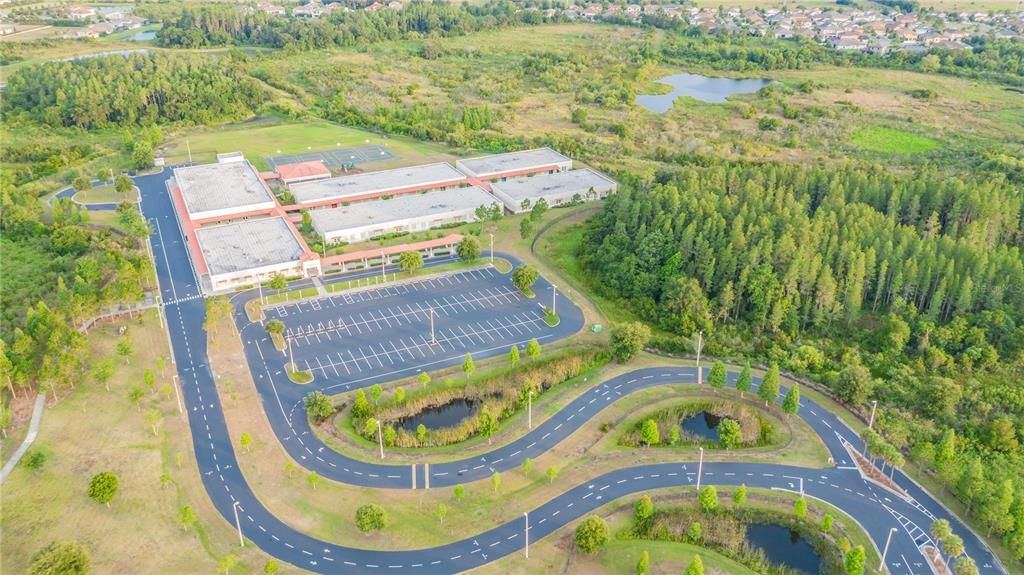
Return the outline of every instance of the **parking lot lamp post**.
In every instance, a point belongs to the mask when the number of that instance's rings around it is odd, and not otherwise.
[[[431,344],[435,344],[437,343],[435,335],[434,324],[434,312],[433,308],[429,308],[430,314],[431,339]]]
[[[292,349],[291,342],[291,338],[288,338],[287,340],[289,356],[289,360],[291,367],[291,371],[294,373],[296,370]]]
[[[240,547],[244,547],[244,541],[241,528],[239,515],[238,510],[240,502],[236,500],[233,504],[233,508],[236,525],[238,531]]]
[[[872,407],[869,419],[868,430],[872,429],[874,419],[878,402],[877,400],[872,400]]]
[[[557,286],[553,284],[552,285],[552,304],[551,308],[553,316],[555,313],[556,315],[556,304]]]
[[[894,527],[890,528],[884,548],[882,553],[878,571],[882,571],[884,567],[886,555],[890,545],[892,534],[898,530]]]
[[[179,414],[183,413],[183,409],[180,394],[178,388],[178,376],[173,374],[173,386],[176,398]]]
[[[382,261],[382,281],[386,282],[386,255],[384,251],[382,249],[381,253]]]
[[[698,331],[698,338],[696,348],[696,353],[697,357],[696,361],[697,373],[697,379],[698,385],[702,384],[702,372],[700,366],[700,361],[703,344],[702,331]]]
[[[380,420],[377,420],[378,434],[379,445],[380,453],[380,458],[384,460],[384,455],[382,435],[382,429]]]
[[[528,532],[529,528],[528,511],[523,513],[525,523],[524,528],[524,552],[525,558],[529,558],[529,539]]]
[[[493,252],[493,245],[494,235],[493,233],[489,233],[490,241],[490,262],[493,266],[494,257]]]
[[[531,388],[528,393],[528,428],[532,430],[532,400],[533,392]]]
[[[697,483],[697,489],[699,493],[701,483],[703,456],[704,450],[702,446],[699,449],[699,459]]]
[[[262,288],[262,281],[258,279],[257,280],[258,289],[259,295],[260,305],[261,307],[264,303],[264,298]]]

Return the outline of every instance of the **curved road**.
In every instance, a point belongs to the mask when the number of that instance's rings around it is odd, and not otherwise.
[[[143,214],[155,225],[151,239],[168,325],[169,340],[181,383],[202,481],[217,510],[232,524],[236,508],[245,537],[274,557],[317,573],[378,573],[384,570],[404,572],[455,573],[472,569],[522,549],[524,520],[513,520],[474,537],[435,548],[404,551],[363,550],[317,540],[281,522],[260,504],[238,467],[208,361],[204,323],[204,308],[164,183],[167,173],[135,178],[142,195]],[[772,464],[704,463],[700,480],[702,484],[739,485],[804,492],[846,511],[866,529],[878,549],[883,547],[891,528],[895,528],[887,558],[887,568],[893,574],[929,574],[918,546],[931,541],[926,532],[933,518],[946,518],[964,539],[967,553],[977,561],[982,573],[1005,573],[981,540],[931,496],[898,471],[896,481],[911,495],[907,501],[863,480],[850,465],[840,442],[844,440],[862,448],[856,435],[831,413],[804,399],[799,415],[817,432],[837,462],[834,468],[810,469]],[[694,369],[668,367],[639,370],[596,385],[525,436],[482,457],[430,466],[432,488],[480,479],[551,447],[621,395],[652,385],[693,383]],[[309,431],[304,412],[290,417],[296,401],[312,387],[285,384],[277,374],[286,360],[278,354],[254,363],[260,345],[246,345],[254,377],[273,427],[290,453],[319,474],[347,483],[398,488],[412,488],[412,465],[393,466],[357,461],[325,448]],[[651,489],[692,486],[698,481],[695,461],[638,466],[613,471],[577,486],[530,512],[530,541],[535,541],[612,500]],[[554,334],[569,335],[583,325],[579,310],[564,298],[557,303],[564,322]],[[353,389],[398,376],[393,373],[349,384]],[[243,316],[242,336],[255,338],[262,328],[246,326]],[[473,352],[477,358],[505,352],[506,345],[496,350]],[[324,388],[340,384],[326,379],[315,384]]]

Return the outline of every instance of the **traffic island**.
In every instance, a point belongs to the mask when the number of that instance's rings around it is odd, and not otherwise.
[[[286,373],[289,379],[294,383],[302,385],[310,383],[314,380],[312,373],[307,371],[294,371],[290,369],[286,369]]]

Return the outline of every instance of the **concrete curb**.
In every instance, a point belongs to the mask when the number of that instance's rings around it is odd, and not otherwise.
[[[0,484],[8,476],[34,441],[38,433],[38,429],[45,405],[46,397],[46,393],[42,392],[37,395],[28,432],[22,443],[0,471]]]

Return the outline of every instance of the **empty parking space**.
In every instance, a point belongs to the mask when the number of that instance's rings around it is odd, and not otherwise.
[[[511,285],[509,277],[488,267],[423,278],[396,285],[342,292],[329,297],[274,307],[267,310],[267,317],[284,322],[286,338],[298,367],[312,372],[316,378],[343,384],[379,374],[424,366],[473,353],[501,349],[533,339],[545,339],[551,329],[544,321],[545,313],[537,299],[529,299]]]

